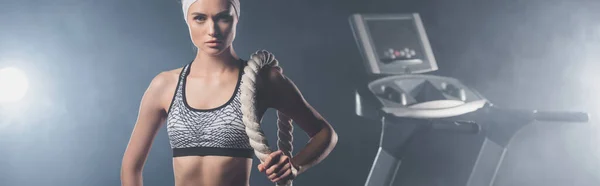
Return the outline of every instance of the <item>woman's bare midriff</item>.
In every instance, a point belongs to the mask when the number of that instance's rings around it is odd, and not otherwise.
[[[177,157],[173,158],[173,163],[175,182],[175,186],[249,186],[249,180],[252,164],[252,159],[248,158],[217,156],[184,156],[182,157]]]

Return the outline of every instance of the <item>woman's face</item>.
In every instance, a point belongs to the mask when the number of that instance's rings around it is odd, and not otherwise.
[[[229,0],[198,0],[190,6],[186,17],[190,31],[190,35],[193,43],[198,49],[208,54],[217,55],[221,53],[230,47],[236,35],[236,27],[238,19],[235,9],[231,5]]]

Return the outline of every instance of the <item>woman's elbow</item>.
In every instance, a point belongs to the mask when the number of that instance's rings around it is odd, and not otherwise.
[[[338,136],[336,132],[332,127],[328,127],[330,132],[329,131],[330,135],[330,148],[334,148],[336,145],[338,141]]]
[[[331,150],[332,149],[335,147],[338,141],[338,136],[336,132],[331,125],[327,124],[323,127],[319,133],[320,133],[321,138],[327,145],[328,143],[327,148]]]
[[[131,158],[126,155],[125,157],[124,155],[121,165],[121,175],[129,175],[134,174],[134,175],[142,172],[143,166],[140,162],[139,164],[140,161],[134,160],[134,158]]]
[[[123,161],[122,165],[121,166],[120,176],[121,180],[121,185],[124,186],[140,186],[142,182],[142,169],[140,166],[136,166],[135,163],[131,163],[127,161]]]

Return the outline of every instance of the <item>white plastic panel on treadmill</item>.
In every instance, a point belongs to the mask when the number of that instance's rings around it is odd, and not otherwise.
[[[463,114],[474,111],[484,106],[487,100],[476,92],[463,85],[461,82],[453,78],[428,75],[400,75],[398,76],[391,76],[376,80],[369,84],[369,88],[383,105],[385,111],[400,117],[431,118],[450,117]]]

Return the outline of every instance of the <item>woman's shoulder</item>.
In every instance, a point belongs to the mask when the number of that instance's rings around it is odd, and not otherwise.
[[[174,80],[175,82],[177,81],[179,77],[183,67],[180,67],[180,68],[163,71],[159,73],[154,77],[153,82],[155,82],[158,84],[168,84],[173,82]]]
[[[172,97],[175,92],[177,84],[179,79],[179,75],[182,69],[182,68],[175,69],[163,71],[157,74],[151,81],[147,89],[145,94],[151,97],[151,99],[159,102],[162,107],[168,108],[170,101]]]
[[[163,71],[155,75],[155,76],[151,81],[148,90],[153,90],[159,92],[164,92],[164,90],[169,90],[174,88],[177,84],[182,68],[181,66],[180,68]]]
[[[164,71],[158,74],[161,75],[162,73],[162,76],[168,76],[166,77],[162,77],[165,78],[178,78],[180,75],[183,69],[183,67],[180,67],[178,68]]]

